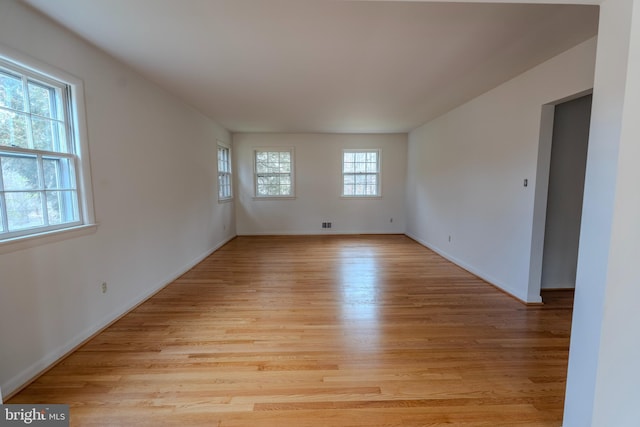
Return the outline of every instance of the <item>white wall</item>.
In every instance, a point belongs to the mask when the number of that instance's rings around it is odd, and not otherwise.
[[[640,419],[640,342],[638,338],[640,287],[640,270],[638,266],[640,251],[640,167],[640,50],[640,0],[608,0],[601,7],[600,24],[590,137],[587,163],[581,232],[564,417],[564,427],[601,426],[636,427]]]
[[[591,39],[567,51],[411,132],[409,136],[407,195],[407,234],[490,282],[521,299],[530,302],[540,301],[539,288],[531,293],[529,289],[529,274],[538,148],[540,138],[542,106],[590,89],[593,83],[596,40]],[[524,187],[523,180],[528,179],[528,187]]]
[[[407,134],[233,134],[233,152],[236,178],[236,197],[237,229],[238,235],[275,234],[399,233],[405,233],[405,191],[407,152]],[[292,200],[254,200],[253,153],[256,147],[293,147],[295,151],[295,174],[296,198]],[[368,148],[381,149],[382,187],[382,198],[355,200],[341,197],[341,168],[342,150],[350,148]],[[321,223],[329,221],[334,226],[329,230],[321,229]]]
[[[235,234],[233,203],[218,204],[216,189],[216,139],[231,140],[227,131],[122,65],[20,3],[4,0],[0,4],[0,43],[74,75],[84,81],[96,218],[99,225],[95,233],[0,255],[0,385],[5,396],[97,330],[157,290]],[[105,280],[109,291],[103,295],[99,286]]]

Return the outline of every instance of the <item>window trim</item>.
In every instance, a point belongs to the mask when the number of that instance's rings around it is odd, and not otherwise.
[[[254,193],[253,200],[290,200],[296,198],[295,192],[296,188],[295,183],[295,167],[296,163],[295,156],[295,151],[294,147],[255,147],[253,150],[253,181]],[[291,169],[290,173],[291,189],[291,194],[287,195],[259,195],[258,193],[257,152],[289,152],[291,159]]]
[[[59,228],[39,228],[32,233],[11,237],[3,237],[0,241],[0,254],[55,241],[62,240],[95,231],[96,225],[91,174],[91,168],[86,119],[84,84],[82,80],[71,74],[0,43],[0,60],[6,63],[9,68],[20,68],[24,70],[25,74],[45,83],[49,80],[56,85],[63,83],[67,88],[66,95],[69,106],[65,106],[65,112],[69,123],[70,141],[73,145],[72,151],[75,161],[76,182],[78,198],[79,222],[65,225]],[[20,151],[14,147],[2,147],[6,151]],[[31,153],[37,154],[37,150],[27,150]]]
[[[217,160],[216,164],[217,172],[217,185],[218,203],[225,203],[233,201],[234,197],[233,172],[232,151],[232,147],[230,145],[219,140],[217,140],[216,156]],[[230,195],[226,197],[220,197],[220,174],[226,174],[229,178],[229,187]],[[219,166],[220,164],[219,153],[220,148],[228,150],[228,172],[220,172]]]
[[[341,179],[340,193],[342,198],[347,199],[378,199],[382,198],[382,149],[378,148],[365,148],[361,149],[357,148],[350,148],[348,149],[343,149],[341,155],[340,161]],[[377,195],[344,195],[344,181],[345,177],[344,164],[344,153],[370,153],[375,151],[377,154],[377,158],[378,170],[376,174],[377,176]]]

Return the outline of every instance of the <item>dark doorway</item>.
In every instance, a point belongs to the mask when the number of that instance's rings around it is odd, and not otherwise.
[[[541,284],[541,289],[558,289],[575,288],[576,271],[578,252],[582,206],[592,100],[591,94],[577,99],[556,105],[555,110],[549,176]]]

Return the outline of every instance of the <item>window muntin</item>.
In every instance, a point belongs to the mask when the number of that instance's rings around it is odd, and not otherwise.
[[[79,158],[75,143],[71,117],[70,86],[0,59],[0,241],[75,226],[83,224],[77,170]]]
[[[256,197],[294,197],[293,164],[293,149],[255,150],[255,193]]]
[[[230,148],[220,145],[218,147],[218,200],[228,200],[232,198],[232,183],[231,160]]]
[[[345,197],[380,197],[380,150],[343,150],[343,165],[342,169],[343,179],[343,186],[342,195]]]

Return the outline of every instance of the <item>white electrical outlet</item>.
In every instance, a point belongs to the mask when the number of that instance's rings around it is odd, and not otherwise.
[[[102,282],[101,286],[101,290],[104,295],[107,291],[107,284],[106,282]]]

